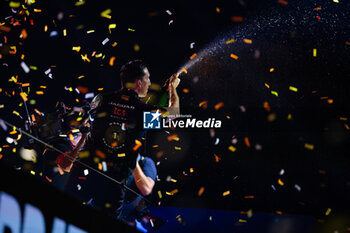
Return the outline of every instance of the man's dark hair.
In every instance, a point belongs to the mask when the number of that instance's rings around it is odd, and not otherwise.
[[[138,60],[134,60],[130,61],[122,66],[120,72],[120,76],[122,87],[125,87],[126,83],[133,83],[137,80],[141,80],[142,78],[145,74],[144,69],[147,68],[145,64],[144,64],[142,60],[136,59]]]

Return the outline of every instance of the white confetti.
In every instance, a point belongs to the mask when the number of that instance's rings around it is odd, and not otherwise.
[[[195,42],[193,42],[190,44],[190,48],[193,49],[195,44]]]
[[[102,41],[102,45],[105,45],[109,40],[109,38],[107,38]]]
[[[14,139],[9,137],[6,137],[6,141],[10,144],[12,144],[14,141]]]
[[[94,97],[94,93],[86,93],[85,95],[85,99],[93,98]]]
[[[105,161],[103,161],[102,164],[102,169],[105,173],[107,170],[107,165]]]
[[[81,185],[79,183],[77,186],[78,191],[79,190],[81,190]]]
[[[53,76],[51,72],[49,75],[48,73],[48,77],[51,79],[53,79]]]
[[[243,106],[240,106],[240,110],[243,112],[246,112],[246,110],[245,106],[241,105]]]
[[[53,37],[58,35],[58,32],[57,31],[53,31],[50,33],[50,37]]]
[[[274,185],[271,185],[271,186],[274,191],[276,191],[276,189]]]
[[[218,139],[217,137],[216,140],[214,144],[215,145],[217,145],[220,141],[219,137]]]
[[[170,20],[169,23],[169,25],[173,23],[173,20]]]
[[[210,215],[209,220],[212,221],[212,216],[211,217]]]
[[[75,91],[79,94],[80,94],[80,92],[77,87],[76,89],[75,87]]]
[[[294,187],[300,192],[301,191],[301,187],[297,184],[295,184]]]
[[[5,131],[7,131],[8,127],[7,126],[2,119],[1,121],[0,119],[0,124],[1,128]]]
[[[255,149],[259,151],[262,150],[262,146],[260,144],[256,144],[255,147]]]
[[[237,144],[238,140],[237,138],[233,138],[232,140],[232,144]]]
[[[279,174],[282,175],[284,174],[285,170],[283,169],[282,168]]]
[[[167,12],[170,16],[171,15],[173,14],[168,10],[166,10],[166,14]]]
[[[84,171],[84,175],[87,176],[89,173],[88,169],[85,169]]]
[[[49,68],[49,69],[45,71],[46,76],[47,75],[51,72],[51,68]]]
[[[29,73],[30,71],[30,69],[24,61],[22,61],[21,64],[21,66],[25,73]]]

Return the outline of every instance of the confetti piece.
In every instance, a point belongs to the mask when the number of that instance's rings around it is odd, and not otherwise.
[[[189,89],[185,88],[183,89],[183,93],[187,93],[185,94],[189,93]]]
[[[90,30],[86,32],[87,34],[94,33],[96,31],[94,30]]]
[[[102,42],[102,45],[105,45],[109,40],[109,38],[105,38]]]
[[[214,107],[216,111],[217,110],[218,110],[224,106],[224,103],[222,102],[217,103]]]
[[[331,104],[335,101],[332,99],[328,99],[327,102],[329,104]]]
[[[197,54],[195,52],[190,58],[191,60],[197,56]]]
[[[184,68],[182,68],[182,71],[186,74],[189,72]]]
[[[271,111],[271,109],[268,102],[265,101],[263,104],[264,109],[269,112]]]
[[[201,101],[203,102],[199,103],[199,107],[203,107],[201,108],[205,109],[207,108],[207,105],[208,101]]]
[[[243,41],[244,43],[248,44],[252,44],[252,40],[244,38]]]
[[[109,15],[112,11],[111,9],[107,9],[100,13],[100,16],[106,18],[110,19],[113,17]]]
[[[315,47],[313,50],[313,57],[316,57],[317,55],[317,49]]]
[[[249,138],[247,137],[245,137],[244,140],[247,147],[250,147],[251,146],[249,140]]]
[[[121,153],[116,156],[120,157],[125,157],[127,155],[125,153]]]
[[[190,44],[190,48],[193,49],[195,44],[195,42],[193,42]],[[349,41],[349,43],[350,43],[350,42]]]
[[[285,172],[284,168],[283,170],[282,168],[281,171],[280,170],[279,175],[283,175]]]
[[[106,158],[106,154],[104,153],[100,150],[96,150],[95,153],[96,155],[102,159],[105,159]]]
[[[174,135],[171,135],[167,137],[168,141],[174,141],[172,140],[179,141],[180,140],[177,134],[172,134]]]
[[[239,222],[246,223],[247,221],[248,220],[239,219]]]
[[[284,186],[284,184],[282,180],[280,179],[278,179],[278,184],[282,186]]]
[[[175,146],[174,149],[177,150],[181,150],[183,148]]]
[[[178,192],[178,189],[175,189],[170,192],[166,192],[167,195],[173,195]]]
[[[282,211],[276,211],[276,214],[281,215],[283,214]]]
[[[294,187],[300,192],[301,191],[301,187],[299,185],[295,184]]]
[[[170,25],[171,24],[175,21],[171,20],[170,20],[168,24]]]
[[[339,0],[333,0],[333,2],[338,3],[339,3]]]
[[[11,1],[9,4],[9,7],[13,8],[17,8],[20,7],[21,2],[20,4],[20,2],[15,2]]]
[[[190,173],[193,173],[194,171],[194,169],[192,168],[190,168]]]
[[[22,92],[20,94],[21,98],[22,96],[23,101],[27,102],[28,99],[26,93]]]
[[[205,189],[204,187],[201,187],[198,192],[198,196],[200,196],[204,193]]]
[[[229,44],[235,42],[235,39],[231,39],[231,40],[226,41],[226,44]]]
[[[271,91],[271,95],[272,94],[278,97],[278,93],[275,91]]]
[[[65,28],[63,31],[63,35],[64,37],[67,36],[67,30]]]
[[[256,198],[252,195],[247,195],[249,196],[244,196],[245,199],[252,199]]]
[[[85,1],[84,0],[80,0],[74,4],[76,5],[74,6],[80,6],[85,4]]]
[[[46,176],[45,175],[46,180],[48,180],[51,184],[52,180],[53,179],[51,179]]]
[[[231,145],[231,146],[228,147],[228,148],[231,152],[235,152],[236,150],[236,148],[235,147]]]
[[[230,57],[236,60],[238,59],[238,56],[234,54],[230,54]]]
[[[272,72],[276,69],[272,68],[269,68],[271,69],[268,71]],[[269,87],[268,86],[268,88],[269,88]]]
[[[109,24],[108,29],[109,27],[109,32],[111,35],[111,29],[115,29],[116,28],[116,24]]]
[[[244,18],[243,20],[243,17],[239,16],[232,16],[231,20],[235,22],[243,22]]]
[[[134,32],[135,30],[131,28],[128,28],[128,31],[130,31]]]
[[[309,150],[313,150],[314,149],[314,145],[305,143],[304,146],[305,148]]]
[[[75,46],[77,47],[72,47],[72,50],[75,51],[79,52],[81,48],[80,46]]]
[[[230,190],[226,191],[221,195],[226,196],[230,194]]]
[[[330,214],[331,210],[331,208],[328,208],[325,214],[327,216]]]
[[[162,194],[160,190],[157,192],[160,199],[162,198]]]
[[[219,13],[220,13],[220,8],[216,7],[216,12]]]
[[[110,58],[109,65],[112,66],[114,65],[114,60],[115,62],[116,56],[115,58],[114,56]]]
[[[172,13],[168,10],[166,10],[166,13],[170,15],[172,15]]]
[[[20,38],[25,39],[29,36],[28,35],[26,29],[22,29],[21,33]]]
[[[215,161],[216,162],[218,162],[222,159],[220,157],[215,154],[214,153]]]
[[[51,31],[50,35],[48,36],[53,37],[58,35],[57,31]]]
[[[118,42],[114,42],[112,45],[112,47],[116,47],[117,43]]]
[[[298,91],[298,89],[294,87],[290,86],[289,85],[289,90],[296,92]]]
[[[138,140],[135,139],[135,143],[137,144],[133,147],[134,152],[135,151],[140,147],[141,147],[142,143]]]
[[[278,3],[285,5],[289,4],[288,3],[287,1],[283,0],[278,0]]]
[[[178,181],[176,180],[172,178],[171,177],[170,181],[176,183]]]

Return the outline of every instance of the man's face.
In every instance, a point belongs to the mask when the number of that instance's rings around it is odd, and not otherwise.
[[[147,68],[144,69],[145,74],[142,78],[140,82],[140,91],[138,92],[138,96],[141,97],[141,98],[146,96],[148,92],[148,90],[151,84],[150,78],[150,74]]]

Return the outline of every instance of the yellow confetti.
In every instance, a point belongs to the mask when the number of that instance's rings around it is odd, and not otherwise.
[[[345,124],[344,125],[346,129],[346,130],[350,130],[350,129],[349,125]]]
[[[228,147],[228,148],[231,152],[235,152],[236,150],[236,148],[235,147],[231,145],[231,146]]]
[[[120,157],[125,157],[127,155],[125,153],[121,153],[116,156]]]
[[[82,75],[77,78],[79,79],[81,79],[86,76]]]
[[[226,191],[221,195],[226,196],[230,194],[230,190]]]
[[[339,120],[346,121],[349,119],[345,117],[340,117]]]
[[[268,71],[272,72],[276,69],[272,68],[269,68],[271,69]]]
[[[16,8],[20,7],[21,3],[19,2],[15,2],[11,1],[9,4],[10,7],[12,8]]]
[[[112,45],[112,47],[116,47],[117,43],[118,42],[114,42]]]
[[[109,32],[111,35],[111,29],[115,29],[116,28],[116,24],[110,24],[108,28],[109,28]]]
[[[48,28],[48,26],[46,24],[44,27],[44,32],[47,32]]]
[[[168,142],[169,141],[174,141],[172,140],[179,141],[180,140],[177,134],[174,134],[167,137]]]
[[[175,146],[174,149],[177,150],[181,150],[183,148]]]
[[[306,149],[313,150],[314,149],[314,145],[305,143],[304,146]]]
[[[313,50],[313,57],[316,57],[317,55],[317,49],[315,47]]]
[[[134,32],[135,30],[136,29],[128,28],[128,31],[130,31]]]
[[[246,223],[247,221],[248,220],[239,219],[239,222]]]
[[[275,91],[271,91],[271,95],[272,94],[276,96],[278,96],[278,93]]]
[[[162,194],[160,190],[159,189],[158,194],[159,198],[161,199],[162,198]]]
[[[85,2],[84,0],[80,1],[80,0],[76,2],[75,5],[76,6],[80,6],[86,3]]]
[[[234,54],[230,54],[230,57],[236,60],[238,59],[238,56]]]
[[[170,178],[170,181],[176,183],[178,181],[172,178],[171,180]]]
[[[134,47],[134,51],[137,52],[140,50],[140,46],[137,44],[135,44]]]
[[[229,44],[235,42],[235,39],[231,39],[231,40],[226,41],[226,44]]]
[[[330,214],[331,210],[331,208],[328,208],[325,214],[327,216]]]
[[[65,28],[63,31],[63,36],[67,36],[67,30]]]
[[[75,46],[77,47],[73,47],[72,50],[79,52],[81,48],[80,46]]]
[[[87,35],[88,34],[95,32],[95,30],[91,30],[87,31]]]
[[[194,171],[194,169],[192,168],[190,168],[190,173],[193,173]]]
[[[284,184],[282,180],[280,179],[278,179],[278,184],[282,186],[284,186]]]
[[[216,12],[219,13],[220,13],[220,8],[216,7]]]
[[[296,92],[298,91],[298,89],[292,86],[289,86],[289,90]]]
[[[79,158],[88,158],[90,156],[90,152],[88,151],[81,151],[83,152],[79,152]]]
[[[292,115],[290,114],[288,114],[287,119],[290,120],[292,119]]]
[[[100,13],[100,16],[106,18],[110,19],[113,17],[109,15],[112,11],[111,9],[107,9]]]
[[[35,175],[35,171],[31,170],[30,174],[31,173],[33,175]]]
[[[16,111],[14,110],[12,113],[18,116],[20,116],[20,114]]]

